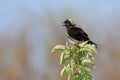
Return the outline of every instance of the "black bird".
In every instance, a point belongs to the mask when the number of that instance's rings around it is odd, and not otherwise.
[[[91,41],[86,32],[84,32],[82,28],[75,27],[77,26],[75,25],[73,20],[71,19],[66,19],[63,23],[65,24],[62,26],[65,26],[67,30],[68,35],[74,39],[80,41],[88,41],[88,44],[94,44],[97,48],[97,44],[92,41]]]

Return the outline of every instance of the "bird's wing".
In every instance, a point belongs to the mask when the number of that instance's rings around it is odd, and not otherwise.
[[[74,34],[80,36],[78,35],[82,35],[84,38],[89,39],[87,33],[82,30],[81,28],[76,27],[74,28],[73,29]]]

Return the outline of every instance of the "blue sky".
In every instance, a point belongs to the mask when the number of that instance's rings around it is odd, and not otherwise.
[[[68,8],[69,8],[74,11],[74,16],[77,16],[77,20],[81,20],[82,18],[82,22],[90,22],[94,25],[92,25],[95,29],[95,30],[99,29],[98,32],[103,30],[102,29],[104,28],[105,31],[102,32],[106,32],[108,29],[109,26],[109,29],[113,30],[115,25],[113,24],[116,24],[114,17],[118,18],[119,21],[120,19],[120,4],[119,6],[120,1],[118,0],[84,0],[51,0],[53,1],[47,0],[1,0],[0,3],[0,31],[5,31],[3,30],[7,28],[12,26],[9,26],[15,24],[18,26],[31,17],[32,12],[39,15],[42,16],[46,17],[47,16],[46,11],[49,10],[53,12],[55,14],[64,13],[64,10]],[[26,12],[28,11],[28,13],[24,13],[26,10]],[[82,24],[84,28],[84,25],[85,23]],[[67,17],[69,17],[70,16],[65,16]],[[30,14],[29,11],[30,11],[31,11]],[[60,16],[63,17],[65,17],[64,16]],[[88,19],[90,20],[87,20]]]
[[[76,10],[81,11],[80,9],[85,9],[89,10],[89,13],[92,13],[93,11],[97,11],[98,8],[98,12],[95,13],[102,13],[108,15],[108,14],[112,14],[112,9],[114,9],[116,13],[116,10],[118,14],[120,13],[119,4],[120,1],[118,0],[98,0],[100,1],[92,0],[75,0],[77,1],[69,0],[51,0],[53,1],[47,0],[1,0],[0,3],[0,18],[1,24],[0,22],[0,27],[4,27],[9,24],[13,22],[14,22],[14,21],[23,9],[25,9],[25,8],[39,14],[45,16],[43,15],[45,10],[45,9],[49,8],[50,9],[55,13],[56,13],[62,12],[63,9],[67,7],[71,7],[72,9],[78,11]],[[76,13],[77,15],[77,12]]]

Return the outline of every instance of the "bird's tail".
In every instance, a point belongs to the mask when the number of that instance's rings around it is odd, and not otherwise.
[[[98,45],[92,41],[90,40],[89,39],[88,44],[94,44],[97,49],[97,47]]]

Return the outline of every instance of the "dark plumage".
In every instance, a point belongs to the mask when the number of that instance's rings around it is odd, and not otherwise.
[[[63,23],[65,24],[62,26],[65,26],[67,30],[68,35],[72,37],[74,39],[80,41],[88,41],[88,44],[94,44],[97,48],[97,44],[91,41],[88,36],[86,32],[83,31],[83,29],[76,27],[75,26],[74,22],[70,19],[65,20]]]

